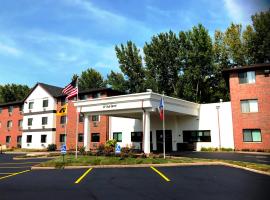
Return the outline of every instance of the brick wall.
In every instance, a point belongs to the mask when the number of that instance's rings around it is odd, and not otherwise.
[[[235,149],[239,150],[244,149],[255,149],[253,150],[262,149],[270,149],[270,77],[265,75],[263,70],[256,70],[256,80],[255,84],[239,84],[238,73],[233,71],[230,75],[230,92],[232,108],[233,127],[234,131],[234,137]],[[244,99],[258,99],[258,113],[242,113],[241,110],[240,100]],[[243,129],[261,129],[262,142],[243,142]]]
[[[23,115],[22,114],[19,110],[20,105],[13,105],[13,112],[11,113],[8,112],[8,106],[6,106],[2,107],[2,111],[0,114],[0,124],[1,122],[0,129],[0,144],[5,145],[8,147],[17,147],[17,136],[21,136],[22,134],[22,129],[18,126],[19,120],[21,120],[23,119]],[[8,144],[6,144],[6,136],[11,136],[11,142]],[[7,123],[10,119],[12,122],[12,126],[11,128],[7,128]]]

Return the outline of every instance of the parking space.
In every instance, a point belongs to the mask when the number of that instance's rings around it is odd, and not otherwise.
[[[105,169],[101,168],[54,170],[42,170],[32,171],[11,177],[6,179],[0,180],[0,188],[1,200],[10,199],[51,199],[125,199],[133,200],[142,199],[156,199],[154,200],[165,199],[217,199],[269,199],[270,191],[269,192],[270,177],[268,176],[233,168],[221,166],[194,166],[190,167],[154,167],[171,181],[166,181],[162,176],[150,167],[144,168],[109,168]],[[78,183],[75,182],[80,179]]]

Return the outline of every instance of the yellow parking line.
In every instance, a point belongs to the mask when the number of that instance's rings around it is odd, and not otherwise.
[[[93,168],[89,168],[82,176],[75,181],[75,184],[81,183],[80,182],[92,169]]]
[[[0,173],[1,174],[14,174],[12,173]]]
[[[170,181],[170,179],[166,177],[163,173],[156,169],[155,167],[151,166],[150,168],[156,172],[158,174],[164,179],[168,182]]]
[[[3,179],[13,176],[24,173],[31,171],[29,170],[25,170],[20,172],[19,172],[11,174],[12,175],[3,176],[5,177],[0,177],[0,180]]]

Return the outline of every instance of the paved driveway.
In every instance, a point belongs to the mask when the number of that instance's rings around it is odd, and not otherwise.
[[[72,200],[76,199],[81,200],[87,199],[114,200],[158,200],[173,199],[177,200],[182,199],[187,200],[191,199],[210,200],[229,200],[269,199],[270,193],[269,187],[270,183],[270,176],[263,175],[239,169],[221,166],[194,166],[190,167],[161,167],[155,168],[171,181],[167,181],[159,174],[150,168],[133,168],[93,169],[90,171],[86,169],[68,170],[48,170],[32,171],[4,179],[0,180],[0,200],[15,200],[19,199],[36,200],[46,200],[50,199],[65,200]],[[74,183],[79,179],[81,180],[78,184]]]
[[[270,165],[270,156],[269,154],[263,155],[265,154],[255,154],[249,153],[251,154],[245,153],[226,152],[180,152],[178,153],[173,153],[172,155],[187,157],[198,158],[217,159],[231,160],[238,161],[251,162],[255,163],[268,164]]]

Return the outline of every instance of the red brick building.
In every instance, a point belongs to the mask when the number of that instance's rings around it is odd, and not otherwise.
[[[249,66],[240,67],[224,70],[224,74],[228,77],[229,81],[232,110],[233,125],[235,149],[238,150],[243,150],[247,149],[251,150],[270,149],[270,64],[257,64]]]
[[[15,147],[21,147],[22,128],[23,112],[22,114],[23,106],[23,102],[21,101],[16,101],[18,102],[13,102],[2,104],[0,104],[0,145],[4,145],[8,148]]]

